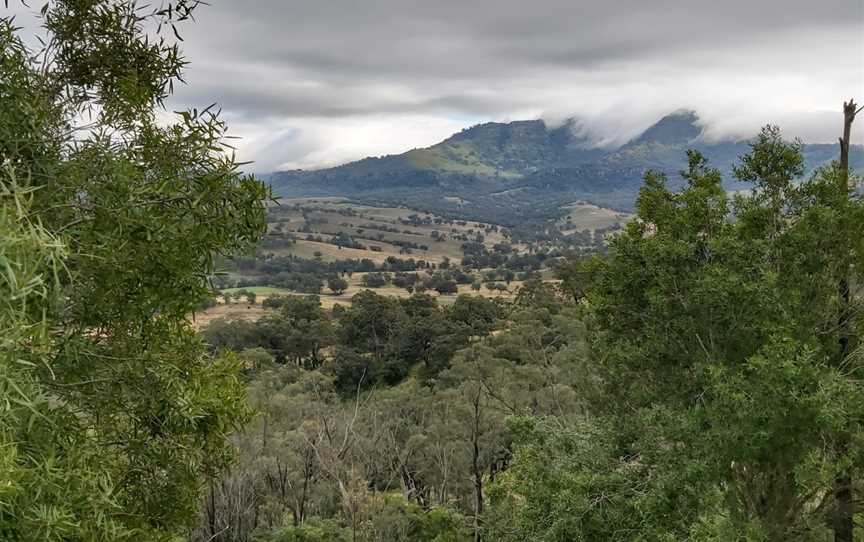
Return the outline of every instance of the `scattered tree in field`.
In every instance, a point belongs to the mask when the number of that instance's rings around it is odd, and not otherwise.
[[[362,278],[361,282],[364,287],[369,288],[380,288],[386,286],[390,282],[391,278],[389,273],[371,272],[365,274]]]
[[[328,287],[334,295],[340,295],[346,291],[349,285],[347,281],[339,277],[332,277],[328,279],[327,284]]]

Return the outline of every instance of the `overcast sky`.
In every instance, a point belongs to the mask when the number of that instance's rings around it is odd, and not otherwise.
[[[568,116],[578,117],[597,143],[612,145],[624,142],[664,114],[683,107],[697,110],[712,136],[747,136],[769,121],[809,141],[837,141],[841,100],[853,96],[864,102],[864,0],[212,0],[197,13],[198,23],[183,27],[188,86],[180,87],[171,107],[202,106],[218,101],[240,142],[241,159],[254,161],[253,171],[329,166],[370,155],[393,153],[433,144],[452,133],[479,122],[542,118],[552,122]],[[854,139],[863,141],[864,123]]]

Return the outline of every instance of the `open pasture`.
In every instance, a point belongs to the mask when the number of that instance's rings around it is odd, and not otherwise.
[[[342,198],[294,198],[283,200],[280,206],[271,208],[270,233],[290,234],[296,238],[296,243],[286,247],[264,249],[278,255],[293,255],[304,258],[319,257],[326,261],[367,258],[380,263],[390,256],[401,258],[413,258],[438,263],[447,258],[456,263],[461,260],[461,245],[467,240],[474,240],[479,233],[488,247],[506,241],[501,229],[489,224],[467,221],[450,221],[429,213],[398,207],[377,207],[351,202]],[[356,242],[368,248],[362,249],[345,247],[341,249],[326,242],[339,233],[347,234]],[[320,237],[322,242],[306,239],[310,236]]]

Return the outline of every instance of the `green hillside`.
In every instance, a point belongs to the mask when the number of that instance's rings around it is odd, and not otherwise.
[[[276,194],[293,197],[314,196],[343,196],[422,208],[444,214],[494,221],[505,224],[563,216],[566,204],[581,200],[625,211],[631,211],[645,171],[651,169],[665,172],[673,186],[681,186],[679,173],[686,165],[686,150],[693,148],[703,153],[712,165],[723,171],[725,188],[733,191],[742,187],[731,176],[732,164],[750,148],[748,141],[704,141],[703,127],[696,112],[682,110],[667,115],[628,143],[616,149],[592,148],[588,140],[576,135],[575,121],[571,120],[557,127],[550,127],[540,120],[481,124],[464,130],[433,146],[381,158],[369,158],[327,170],[279,172],[270,175]],[[802,150],[808,172],[837,158],[838,148],[833,144],[805,144]],[[858,146],[852,153],[852,169],[864,170],[864,150]]]

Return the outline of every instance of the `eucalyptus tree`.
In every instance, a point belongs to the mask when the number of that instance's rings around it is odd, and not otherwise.
[[[836,164],[821,169],[807,180],[798,179],[803,169],[798,144],[784,141],[776,128],[767,127],[735,170],[738,177],[755,185],[752,194],[730,197],[723,189],[721,176],[697,152],[690,152],[685,187],[677,193],[668,188],[663,174],[647,173],[637,204],[637,218],[612,240],[609,258],[588,263],[564,284],[585,310],[599,393],[589,406],[590,418],[573,424],[527,419],[515,422],[517,459],[505,485],[493,495],[503,526],[495,533],[505,539],[570,540],[822,540],[831,535],[842,541],[847,518],[855,516],[855,499],[837,498],[861,490],[864,395],[861,356],[843,348],[843,336],[858,340],[864,330],[860,291],[847,296],[838,284],[860,285],[864,258],[864,200],[841,180],[845,172]],[[838,325],[838,306],[846,318]]]
[[[237,375],[241,365],[231,357],[210,358],[189,322],[189,316],[211,291],[208,278],[214,272],[214,258],[245,248],[264,232],[266,188],[254,178],[241,174],[224,139],[226,127],[213,108],[181,112],[170,123],[156,122],[162,104],[181,77],[185,62],[177,45],[178,26],[190,20],[199,1],[179,0],[156,10],[121,0],[59,0],[47,2],[41,12],[43,48],[31,51],[11,17],[0,17],[0,270],[0,384],[4,400],[0,410],[0,536],[5,540],[169,540],[194,520],[202,477],[217,472],[230,458],[227,435],[247,417],[245,394]]]

